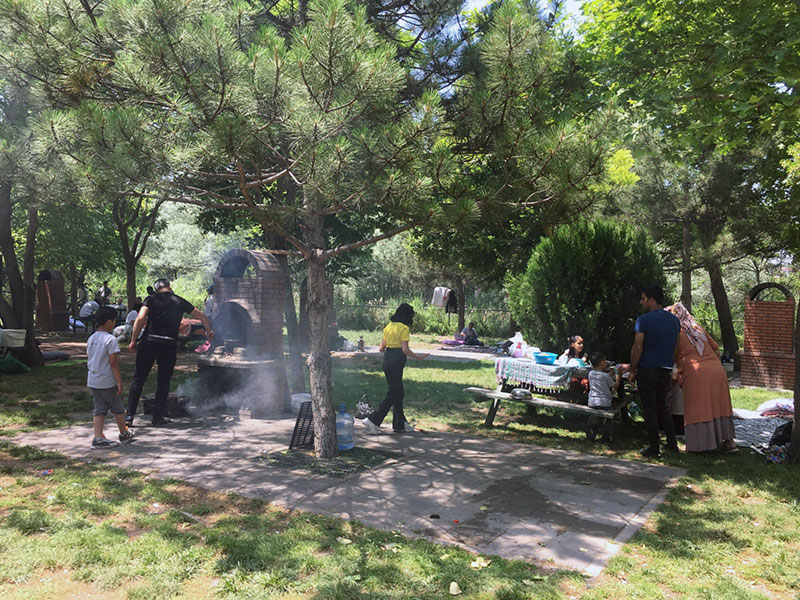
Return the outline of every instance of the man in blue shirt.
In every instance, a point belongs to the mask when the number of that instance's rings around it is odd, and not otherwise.
[[[636,321],[634,342],[631,352],[631,367],[630,382],[638,382],[639,395],[642,401],[644,417],[650,444],[639,452],[646,457],[660,457],[660,424],[665,429],[668,451],[678,452],[674,425],[666,407],[666,399],[671,383],[671,371],[674,361],[674,353],[680,329],[680,322],[672,313],[662,309],[664,293],[660,286],[651,286],[642,290],[640,299],[644,312]]]

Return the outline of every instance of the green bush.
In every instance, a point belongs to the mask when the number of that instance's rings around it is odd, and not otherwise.
[[[635,319],[641,311],[639,303],[641,288],[651,284],[666,285],[661,262],[655,247],[645,233],[627,225],[606,221],[588,222],[582,221],[560,228],[539,243],[534,250],[525,273],[508,279],[511,312],[519,324],[528,343],[559,353],[567,346],[566,337],[578,333],[585,338],[587,351],[601,350],[610,358],[620,361],[629,356]]]

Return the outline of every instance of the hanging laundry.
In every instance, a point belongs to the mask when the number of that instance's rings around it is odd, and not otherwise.
[[[458,313],[458,300],[457,293],[451,290],[450,291],[445,308],[445,312],[454,314]]]
[[[435,287],[432,298],[431,302],[434,307],[443,308],[446,304],[448,294],[451,290],[449,288],[440,286],[441,287]]]

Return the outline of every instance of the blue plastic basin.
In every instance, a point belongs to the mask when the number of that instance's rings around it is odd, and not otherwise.
[[[552,365],[555,361],[558,355],[554,353],[546,352],[539,352],[534,354],[534,358],[535,362],[539,364]]]

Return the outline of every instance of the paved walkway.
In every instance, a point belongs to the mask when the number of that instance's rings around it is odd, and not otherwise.
[[[441,432],[371,436],[356,422],[356,445],[393,451],[401,455],[365,472],[339,478],[277,468],[248,460],[261,452],[286,449],[295,419],[239,420],[229,416],[178,420],[166,428],[139,427],[134,443],[107,450],[89,450],[91,424],[19,435],[13,442],[61,452],[76,459],[90,459],[151,473],[158,478],[176,478],[208,489],[230,491],[290,508],[351,519],[382,530],[398,530],[409,536],[422,536],[443,543],[459,544],[478,553],[539,562],[545,566],[570,568],[594,576],[643,523],[651,511],[664,499],[665,487],[684,473],[679,469]]]

